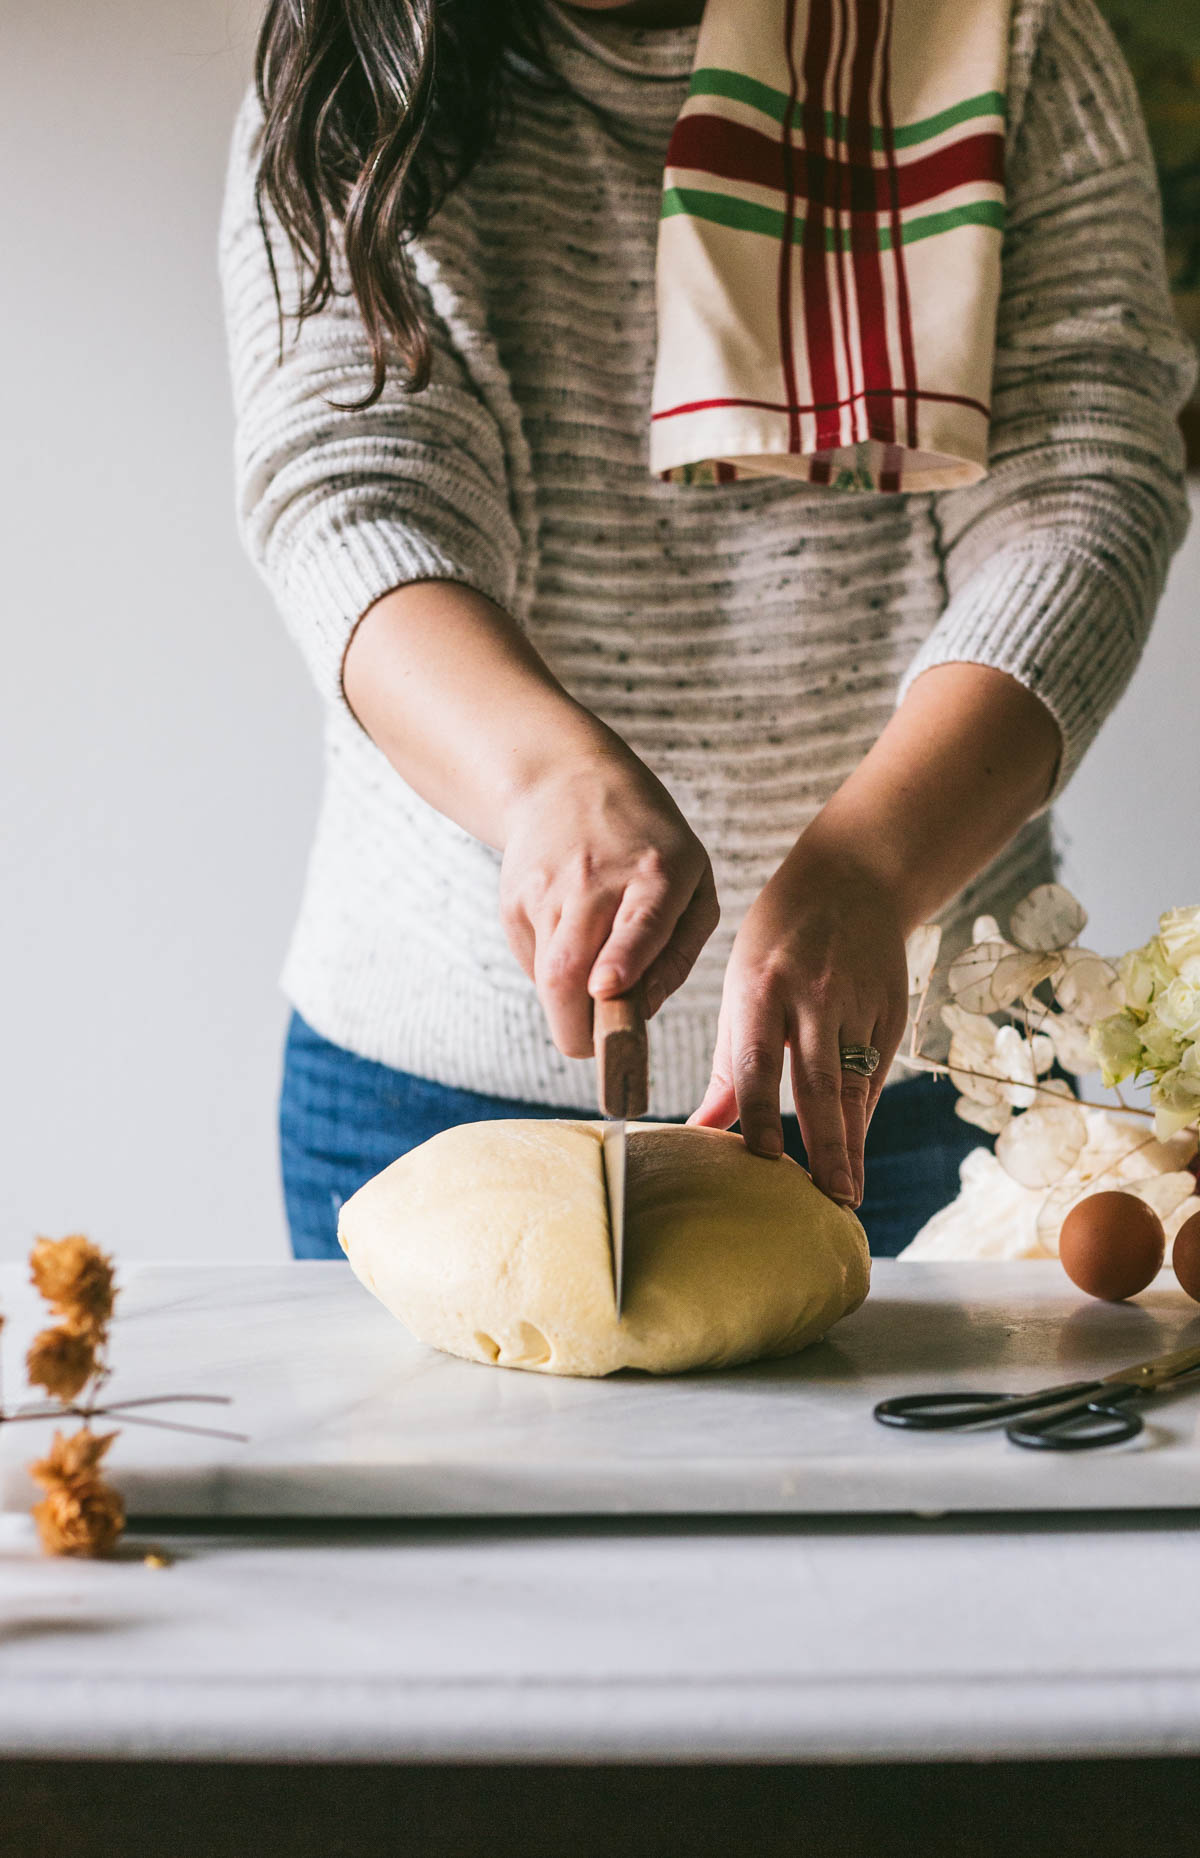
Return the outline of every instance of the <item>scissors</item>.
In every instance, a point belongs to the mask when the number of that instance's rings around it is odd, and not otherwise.
[[[888,1399],[875,1406],[874,1417],[882,1424],[906,1429],[951,1430],[1003,1423],[1008,1440],[1017,1445],[1036,1450],[1073,1451],[1093,1449],[1133,1439],[1143,1431],[1143,1418],[1128,1409],[1132,1404],[1161,1390],[1169,1391],[1200,1376],[1199,1347],[1160,1356],[1093,1381],[1076,1381],[1026,1394],[1006,1395],[981,1391],[915,1394]]]

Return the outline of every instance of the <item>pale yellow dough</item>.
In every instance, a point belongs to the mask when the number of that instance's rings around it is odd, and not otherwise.
[[[435,1136],[366,1183],[341,1209],[338,1237],[356,1275],[422,1342],[466,1359],[562,1375],[601,1376],[626,1367],[666,1373],[791,1354],[813,1343],[864,1300],[869,1286],[869,1250],[859,1220],[821,1194],[798,1164],[754,1157],[738,1136],[708,1129],[640,1124],[629,1128],[625,1300],[620,1322],[615,1313],[599,1123],[513,1120],[462,1125]]]

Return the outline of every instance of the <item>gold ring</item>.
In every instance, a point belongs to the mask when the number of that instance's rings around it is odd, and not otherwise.
[[[840,1064],[843,1071],[869,1078],[873,1075],[881,1062],[881,1052],[870,1044],[851,1044],[839,1047]]]

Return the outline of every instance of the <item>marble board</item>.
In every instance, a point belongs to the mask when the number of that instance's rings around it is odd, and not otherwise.
[[[185,1392],[230,1395],[229,1407],[158,1407],[148,1411],[243,1432],[245,1443],[215,1441],[125,1423],[109,1462],[132,1515],[164,1517],[428,1517],[679,1514],[861,1514],[1200,1508],[1200,1389],[1149,1403],[1141,1439],[1096,1453],[1064,1455],[1022,1451],[997,1434],[914,1434],[886,1430],[871,1418],[874,1402],[890,1394],[937,1388],[1027,1389],[1095,1375],[1171,1349],[1200,1345],[1200,1311],[1165,1273],[1137,1302],[1112,1307],[1082,1297],[1053,1263],[947,1265],[877,1261],[870,1300],[821,1344],[791,1360],[720,1373],[658,1379],[628,1372],[602,1381],[570,1380],[459,1362],[419,1346],[339,1263],[284,1263],[272,1266],[125,1266],[114,1334],[112,1399]],[[13,1401],[24,1346],[44,1316],[19,1267],[0,1270],[5,1384]],[[0,1426],[0,1508],[23,1508],[35,1494],[23,1464],[50,1440],[49,1422]]]

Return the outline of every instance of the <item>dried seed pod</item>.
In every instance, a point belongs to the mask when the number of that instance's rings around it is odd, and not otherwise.
[[[1078,948],[1067,948],[1062,953],[1054,987],[1055,997],[1060,1007],[1088,1025],[1119,1012],[1124,1004],[1124,991],[1116,966],[1091,951]]]
[[[994,985],[997,968],[1009,950],[1009,945],[1000,941],[990,941],[972,945],[962,952],[951,965],[947,977],[947,988],[954,1001],[965,1011],[985,1016],[1000,1009],[1001,1003],[996,996]]]
[[[960,1119],[989,1133],[997,1134],[1005,1128],[1013,1114],[1013,1106],[1004,1100],[994,1103],[980,1103],[961,1095],[955,1106],[955,1113]]]
[[[1027,1000],[1041,982],[1056,974],[1059,960],[1058,956],[1015,951],[1001,959],[997,966],[993,982],[993,991],[1000,1009],[1010,1006],[1016,1000]]]
[[[923,995],[929,987],[936,964],[942,937],[942,929],[937,923],[919,925],[906,940],[906,954],[908,969],[908,990],[910,995]]]
[[[1013,1179],[1030,1188],[1049,1188],[1058,1183],[1073,1166],[1083,1149],[1087,1138],[1087,1125],[1082,1113],[1073,1101],[1057,1103],[1042,1100],[1038,1106],[1013,1119],[997,1140],[996,1157]]]
[[[1153,1174],[1121,1182],[1122,1190],[1135,1195],[1151,1208],[1159,1219],[1165,1222],[1196,1190],[1195,1178],[1187,1170]]]
[[[947,1063],[950,1078],[961,1095],[978,1103],[994,1105],[1007,1102],[1005,1080],[993,1074],[994,1037],[984,1039],[964,1029],[955,1031],[950,1042]],[[991,1033],[995,1030],[988,1021],[983,1021]]]
[[[1010,917],[1009,932],[1011,939],[1023,949],[1036,952],[1059,951],[1074,943],[1086,925],[1087,913],[1069,890],[1055,882],[1037,886],[1014,907]]]

